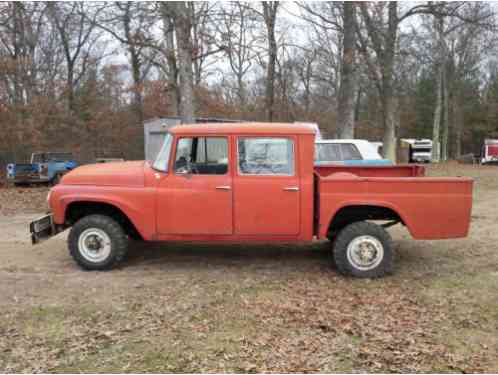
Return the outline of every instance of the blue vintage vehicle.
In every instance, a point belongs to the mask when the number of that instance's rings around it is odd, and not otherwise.
[[[44,153],[32,153],[30,163],[7,164],[7,181],[17,185],[21,184],[46,183],[57,184],[65,173],[77,167],[78,163],[74,159],[71,153],[53,152],[48,152]]]

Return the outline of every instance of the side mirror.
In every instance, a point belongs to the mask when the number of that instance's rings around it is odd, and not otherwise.
[[[192,177],[193,171],[193,169],[191,164],[188,160],[183,166],[177,168],[175,171],[176,174],[181,175],[188,179]]]

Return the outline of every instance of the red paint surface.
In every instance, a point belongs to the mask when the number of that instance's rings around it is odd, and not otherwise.
[[[227,175],[175,175],[172,171],[174,156],[170,158],[169,173],[153,170],[148,163],[138,162],[103,164],[81,167],[67,174],[59,185],[53,188],[50,201],[56,223],[64,224],[66,207],[73,202],[86,201],[110,203],[128,216],[145,240],[258,241],[309,241],[316,235],[324,239],[330,222],[339,209],[351,205],[369,205],[387,207],[398,213],[414,238],[427,239],[465,237],[468,232],[472,202],[472,178],[436,178],[424,177],[424,168],[420,166],[327,166],[313,167],[314,139],[313,129],[307,125],[285,124],[252,124],[203,124],[173,127],[171,131],[176,140],[182,136],[199,136],[214,135],[227,137],[229,146],[229,169]],[[293,176],[255,176],[239,175],[236,166],[236,139],[243,136],[275,136],[292,138],[295,143],[295,172]],[[300,191],[287,191],[286,187],[298,187]],[[319,222],[314,229],[315,209]],[[229,186],[230,190],[218,190],[218,186]]]
[[[490,156],[498,156],[498,145],[487,145],[487,155]]]

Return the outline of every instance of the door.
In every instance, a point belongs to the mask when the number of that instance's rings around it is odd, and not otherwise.
[[[300,230],[300,184],[295,157],[297,143],[295,137],[238,137],[236,141],[237,147],[237,169],[234,175],[234,195],[235,233],[239,235],[298,235]]]
[[[159,234],[202,235],[229,235],[233,233],[232,214],[232,179],[230,174],[228,158],[229,152],[229,143],[227,137],[183,137],[177,139],[172,171],[159,182],[157,200],[157,225]]]

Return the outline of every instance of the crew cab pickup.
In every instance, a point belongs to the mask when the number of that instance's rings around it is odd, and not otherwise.
[[[47,199],[52,213],[30,224],[33,243],[71,227],[68,239],[69,253],[83,269],[102,270],[116,266],[125,256],[132,239],[155,241],[302,242],[329,238],[335,265],[341,273],[358,277],[379,277],[393,270],[393,246],[387,227],[399,223],[406,226],[413,238],[430,240],[463,237],[467,236],[471,212],[473,180],[469,178],[437,178],[424,176],[424,168],[417,165],[395,166],[314,166],[314,128],[304,124],[253,123],[184,125],[171,128],[155,161],[126,162],[82,166],[66,174],[58,185],[52,188]]]

